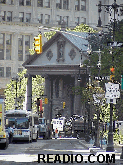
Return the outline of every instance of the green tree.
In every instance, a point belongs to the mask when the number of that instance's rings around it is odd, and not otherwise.
[[[41,96],[44,92],[44,87],[45,79],[40,76],[41,75],[36,75],[36,78],[32,78],[32,108],[35,112],[36,110],[36,102],[37,98],[41,98]],[[16,90],[16,81],[11,79],[9,84],[7,84],[7,88],[4,90],[5,98],[5,110],[15,109]],[[23,104],[25,100],[26,90],[27,80],[28,79],[24,77],[24,74],[26,74],[26,69],[21,72],[17,73],[19,81],[20,80],[22,80],[17,82],[17,99],[18,97],[17,101],[18,101],[17,103],[19,107],[19,108],[23,109]]]
[[[96,33],[97,31],[85,24],[81,24],[77,26],[76,27],[71,29],[72,28],[66,28],[66,31],[70,31],[79,32],[85,32]],[[61,28],[55,28],[54,31],[46,32],[44,33],[44,37],[48,38],[47,39],[47,40],[52,39],[50,38],[56,34],[56,32],[55,30],[59,31],[57,30],[59,30],[60,32]]]

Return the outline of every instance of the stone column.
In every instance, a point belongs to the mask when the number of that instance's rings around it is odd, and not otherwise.
[[[74,99],[74,114],[80,115],[80,109],[81,111],[80,103],[81,99],[80,101],[80,95],[75,94]],[[78,77],[76,74],[75,79],[75,88],[78,88],[76,87],[80,86],[80,82],[78,81]],[[78,90],[76,90],[76,91],[77,91]]]
[[[56,97],[55,86],[56,79],[55,75],[52,79],[52,118],[55,118],[56,110],[55,112],[56,104],[55,106],[56,101]]]
[[[44,97],[48,98],[48,104],[45,104],[44,107],[44,117],[49,120],[50,123],[51,117],[51,112],[49,111],[51,111],[50,107],[51,103],[50,92],[51,94],[51,82],[49,76],[45,76],[45,84]]]
[[[27,100],[26,109],[28,110],[32,110],[32,77],[33,76],[29,75],[27,83]]]

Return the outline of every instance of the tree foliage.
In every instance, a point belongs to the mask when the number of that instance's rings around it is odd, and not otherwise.
[[[70,31],[79,32],[85,32],[96,33],[97,31],[85,24],[81,24],[72,29],[70,28],[66,28],[66,31]],[[52,39],[50,38],[56,34],[56,32],[55,30],[59,31],[57,30],[59,30],[60,32],[61,28],[57,28],[55,29],[53,30],[55,31],[46,32],[44,33],[44,37],[48,38],[47,39],[47,40]]]
[[[17,86],[17,101],[19,102],[17,102],[19,109],[23,109],[23,103],[25,102],[26,90],[27,82],[27,78],[24,77],[24,74],[26,74],[26,69],[21,72],[17,73],[18,77]],[[36,75],[36,78],[32,78],[32,108],[35,112],[36,108],[36,102],[37,98],[41,98],[41,96],[44,92],[44,85],[45,79],[40,76],[41,75]],[[4,90],[5,96],[5,110],[15,109],[16,90],[16,80],[13,80],[11,79],[9,84],[7,84],[7,88]]]
[[[70,31],[81,32],[96,33],[98,31],[96,30],[95,30],[91,27],[87,26],[89,25],[83,24],[81,24],[72,29],[68,28],[67,27],[66,31]]]

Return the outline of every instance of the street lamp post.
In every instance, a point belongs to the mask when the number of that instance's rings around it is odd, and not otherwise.
[[[96,128],[95,131],[95,139],[94,146],[99,147],[100,147],[99,140],[99,123],[100,109],[100,103],[99,101],[98,108],[97,117],[97,121],[95,127]],[[98,61],[97,68],[98,66],[98,78],[100,76],[101,64],[101,49],[100,51],[101,43],[101,38],[103,34],[101,30],[99,33],[99,50],[97,51],[93,51],[97,53],[98,53],[99,60]],[[100,11],[101,13],[101,8],[97,11]],[[99,86],[99,80],[98,82],[98,88]]]
[[[98,22],[98,27],[101,27],[101,19],[100,14],[102,10],[101,7],[104,6],[106,8],[107,12],[109,12],[109,8],[113,9],[114,10],[114,14],[113,27],[113,41],[115,41],[115,14],[116,14],[119,7],[123,7],[123,5],[118,5],[116,2],[116,0],[114,0],[114,3],[110,5],[103,5],[102,5],[100,0],[98,5],[95,6],[98,6],[99,19]]]
[[[12,81],[15,81],[16,82],[16,86],[15,90],[16,88],[16,93],[15,104],[15,108],[16,110],[18,106],[17,103],[17,84],[18,80],[19,80],[17,76],[16,77],[12,77]]]
[[[89,90],[90,90],[91,82],[91,69],[90,68],[91,68],[90,64],[91,60],[90,62],[90,57],[92,53],[91,45],[89,43],[87,51],[89,59]],[[91,110],[91,103],[89,99],[89,103],[88,101],[89,105],[88,114],[88,140],[90,140],[90,137],[89,137],[92,124],[90,116]]]
[[[113,108],[113,103],[110,103],[110,123],[108,137],[108,144],[106,150],[107,151],[111,151],[109,152],[113,151],[112,152],[114,151],[113,136],[112,122]],[[115,15],[119,7],[123,7],[123,5],[118,5],[116,2],[116,0],[113,1],[115,2],[111,5],[102,5],[100,0],[99,4],[97,5],[98,7],[98,12],[101,13],[101,6],[103,6],[107,8],[107,11],[109,11],[109,7],[110,7],[114,10],[114,14],[113,27],[113,41],[115,41]],[[99,22],[98,20],[99,27],[101,27],[100,21]],[[112,54],[112,64],[114,60],[114,59]],[[99,16],[99,21],[100,19],[100,18]]]
[[[15,76],[12,77],[12,81],[15,81],[16,85],[15,89],[16,91],[15,104],[15,109],[19,108],[20,107],[20,108],[22,107],[17,104],[17,102],[19,102],[23,97],[21,94],[18,98],[18,93],[19,95],[18,91],[17,87],[18,89],[18,82],[20,82],[19,91],[21,88],[21,82],[24,77],[21,78],[17,75]],[[13,85],[12,83],[12,87],[15,87]]]
[[[113,152],[114,150],[113,137],[112,121],[113,109],[113,103],[110,103],[110,122],[108,136],[108,144],[106,150],[107,151]]]

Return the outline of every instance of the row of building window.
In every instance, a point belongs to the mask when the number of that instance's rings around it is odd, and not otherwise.
[[[4,11],[1,11],[1,16],[3,21],[8,21],[9,22],[13,21],[12,11],[6,11],[8,12]],[[24,16],[24,12],[20,12],[19,14],[19,18],[20,22],[24,22]],[[25,19],[26,22],[30,22],[31,20],[31,13],[26,13],[25,15],[26,17],[26,21]]]
[[[43,14],[40,14],[38,17],[38,19],[39,23],[44,24],[49,24],[50,22],[50,15],[46,14],[45,15],[45,22],[43,19]],[[12,21],[12,12],[8,11],[7,14],[7,18],[6,16],[6,12],[4,11],[1,12],[2,16],[2,20],[5,21]],[[63,16],[65,17],[61,16],[57,15],[56,21],[57,20],[59,26],[61,24],[63,19],[64,19],[64,22],[65,20],[67,26],[68,26],[69,18],[69,16]],[[83,18],[77,17],[75,19],[75,24],[77,25],[81,23],[86,23],[86,19],[82,17]],[[20,12],[19,14],[19,18],[20,22],[24,22],[24,12]],[[26,13],[26,22],[30,22],[31,20],[31,13]]]
[[[62,9],[69,10],[69,6],[70,0],[56,0],[56,8],[58,9]],[[75,10],[78,11],[86,11],[86,0],[75,0]],[[50,8],[50,0],[37,0],[37,7],[43,7]],[[19,6],[26,6],[24,5],[28,6],[31,6],[31,0],[19,0]],[[7,0],[8,1],[7,3],[10,5],[14,5],[14,0]],[[1,0],[0,0],[0,4],[6,4],[6,1],[6,0]],[[121,17],[123,14],[123,7],[121,7],[120,12]]]
[[[0,67],[0,77],[11,77],[11,67],[6,67],[6,74],[5,76],[4,67]],[[18,68],[18,72],[23,71],[23,68]]]
[[[0,4],[5,4],[14,5],[14,0],[6,0],[8,1],[4,0],[0,0]],[[25,3],[26,6],[31,6],[31,0],[26,0]],[[19,0],[19,6],[24,6],[24,0]]]
[[[56,0],[56,9],[62,9],[69,10],[69,6],[70,0]],[[85,11],[86,9],[86,0],[75,0],[75,10],[79,11],[80,10]],[[50,0],[37,0],[37,7],[43,7],[50,8]],[[31,6],[31,0],[19,0],[19,6],[26,6],[24,5],[28,6]],[[14,3],[14,1],[13,0],[9,0],[8,3],[9,5],[13,5]],[[0,3],[6,4],[6,0],[0,0]]]
[[[12,34],[7,34],[1,33],[0,36],[0,60],[5,60],[5,59],[7,60],[11,60],[12,46]],[[29,54],[30,44],[30,36],[28,35],[23,36],[25,35],[19,35],[18,38],[18,61],[22,61],[24,60],[23,57],[23,52],[25,51],[25,55]],[[23,48],[25,44],[25,49],[25,50]],[[25,43],[24,42],[24,37],[25,39]]]

